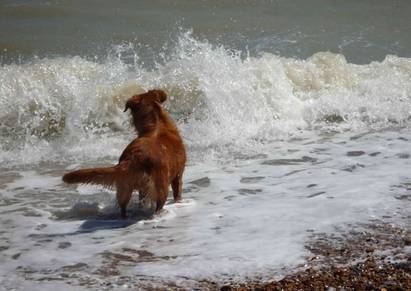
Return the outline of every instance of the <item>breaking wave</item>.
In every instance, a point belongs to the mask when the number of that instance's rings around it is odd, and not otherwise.
[[[169,101],[165,104],[178,123],[190,152],[194,155],[208,148],[223,148],[229,145],[234,148],[245,148],[253,144],[294,136],[306,131],[366,131],[409,125],[411,113],[411,59],[388,55],[384,61],[361,65],[347,63],[343,55],[326,52],[320,52],[304,60],[283,57],[263,52],[255,57],[249,56],[193,38],[190,33],[183,33],[179,38],[172,53],[166,56],[153,68],[149,69],[138,63],[138,51],[130,46],[119,46],[103,61],[89,60],[78,56],[38,59],[22,64],[2,65],[0,71],[0,162],[30,163],[48,160],[83,160],[106,157],[114,160],[134,134],[130,126],[128,115],[122,112],[125,100],[132,95],[151,88],[161,88],[169,93]]]

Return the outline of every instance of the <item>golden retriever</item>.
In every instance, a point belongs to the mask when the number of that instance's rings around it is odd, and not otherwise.
[[[186,151],[181,137],[176,126],[161,104],[168,98],[163,90],[151,90],[145,93],[133,96],[127,101],[124,112],[130,109],[138,137],[128,145],[120,156],[118,164],[112,167],[83,169],[68,173],[63,176],[63,181],[67,183],[75,183],[98,184],[108,187],[115,187],[122,218],[127,218],[126,209],[134,189],[140,192],[140,201],[145,205],[149,204],[156,212],[162,209],[167,199],[170,183],[172,188],[175,201],[181,200],[182,191],[182,178],[186,161]]]

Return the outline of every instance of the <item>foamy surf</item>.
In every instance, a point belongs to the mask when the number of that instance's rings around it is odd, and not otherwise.
[[[15,286],[19,276],[26,276],[41,286],[50,287],[55,278],[77,285],[86,280],[89,288],[104,286],[155,286],[163,288],[174,282],[189,289],[204,279],[220,281],[279,277],[290,269],[304,263],[307,252],[303,245],[312,232],[327,232],[344,229],[346,225],[386,217],[393,223],[400,223],[407,214],[407,201],[400,197],[408,194],[406,186],[410,181],[404,173],[411,168],[407,144],[410,134],[408,130],[376,133],[350,139],[344,134],[323,140],[306,140],[272,143],[273,149],[261,156],[242,159],[223,165],[207,162],[189,166],[185,178],[185,190],[183,203],[168,203],[163,211],[151,218],[130,217],[126,220],[117,219],[113,202],[115,193],[75,194],[79,189],[57,188],[51,183],[37,189],[33,197],[33,189],[21,178],[14,178],[7,185],[13,185],[15,201],[3,206],[2,224],[8,226],[2,235],[3,257],[8,267],[3,269],[4,274],[18,270],[13,282],[3,277],[6,286]],[[60,208],[69,216],[51,216],[50,212]],[[31,172],[22,176],[29,180],[37,175]],[[130,212],[139,208],[132,202]],[[21,206],[28,203],[34,206],[29,209]],[[29,210],[42,209],[34,214]]]

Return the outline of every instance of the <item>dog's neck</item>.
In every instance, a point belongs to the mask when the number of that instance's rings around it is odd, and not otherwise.
[[[159,117],[155,114],[151,114],[148,116],[144,116],[144,117],[133,114],[133,123],[138,135],[138,137],[149,136],[150,136],[156,133],[158,126],[159,121]]]
[[[173,121],[165,110],[160,106],[158,106],[158,110],[150,113],[146,115],[138,115],[132,111],[133,123],[139,137],[146,137],[156,135],[161,131],[165,129],[169,132],[176,132],[178,135],[178,131]]]

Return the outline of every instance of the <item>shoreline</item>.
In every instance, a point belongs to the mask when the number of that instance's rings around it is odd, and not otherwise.
[[[394,226],[389,223],[380,221],[352,227],[348,232],[330,234],[318,233],[313,233],[310,240],[306,247],[313,255],[307,259],[306,265],[297,268],[282,279],[265,282],[254,281],[243,283],[237,283],[233,282],[219,287],[222,291],[234,290],[238,291],[253,290],[376,290],[411,290],[411,226],[409,217],[407,227]]]

